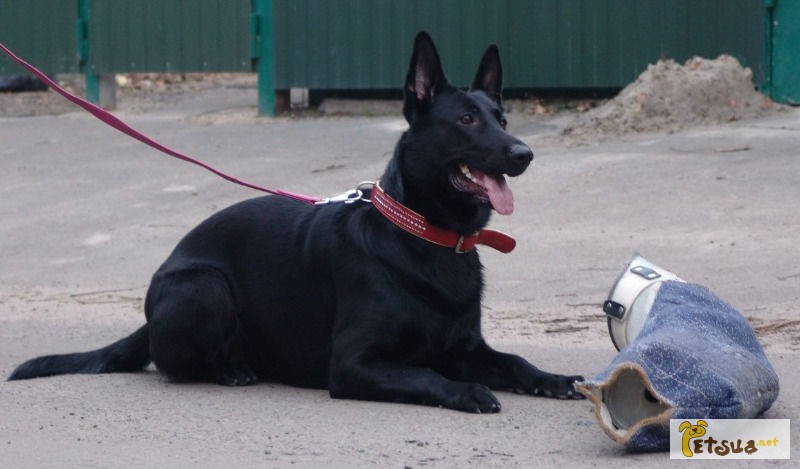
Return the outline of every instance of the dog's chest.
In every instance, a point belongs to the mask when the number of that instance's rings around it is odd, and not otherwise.
[[[398,324],[402,324],[399,337],[411,350],[421,350],[425,354],[442,352],[460,340],[463,335],[473,333],[480,323],[480,302],[483,282],[480,266],[476,257],[472,259],[431,259],[418,265],[418,269],[406,271],[406,275],[399,276],[398,289],[388,296],[395,305],[401,305]]]
[[[397,359],[414,366],[427,367],[435,367],[438,362],[451,355],[452,351],[477,337],[480,337],[480,306],[467,308],[456,315],[447,315],[438,311],[426,310],[417,310],[403,321],[396,330],[393,349]]]
[[[433,260],[408,267],[403,271],[395,270],[393,275],[394,283],[385,286],[390,290],[389,296],[401,304],[414,304],[416,309],[426,311],[426,315],[443,315],[447,317],[457,317],[462,315],[465,310],[470,309],[479,305],[483,285],[482,274],[479,267],[465,265],[459,262],[437,262]]]

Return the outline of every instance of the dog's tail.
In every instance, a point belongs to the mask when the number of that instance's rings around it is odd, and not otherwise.
[[[142,371],[150,362],[148,325],[144,325],[131,335],[100,349],[87,352],[44,356],[32,359],[19,365],[9,377],[9,381],[65,374],[91,374]]]

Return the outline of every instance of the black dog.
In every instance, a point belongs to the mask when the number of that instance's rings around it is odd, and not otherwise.
[[[426,33],[418,34],[405,86],[404,115],[411,127],[402,136],[373,196],[374,202],[313,206],[271,195],[238,203],[210,217],[187,235],[153,277],[145,302],[147,324],[126,338],[96,351],[36,358],[17,367],[10,380],[69,373],[139,372],[152,361],[171,379],[208,381],[228,385],[246,385],[262,379],[330,390],[331,397],[426,404],[471,412],[497,412],[501,407],[489,388],[560,398],[579,398],[572,385],[582,377],[546,374],[518,356],[498,352],[488,347],[481,334],[482,267],[477,253],[461,243],[487,224],[492,209],[508,215],[513,209],[513,198],[502,175],[519,176],[534,158],[529,147],[507,133],[501,100],[502,72],[497,47],[491,45],[484,54],[471,90],[466,93],[448,84],[432,41]],[[384,201],[393,199],[424,217],[437,230],[458,237],[458,246],[446,248],[409,233],[376,208],[381,187]]]

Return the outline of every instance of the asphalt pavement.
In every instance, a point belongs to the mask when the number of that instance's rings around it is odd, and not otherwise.
[[[531,145],[537,157],[528,172],[509,182],[517,201],[514,215],[493,217],[492,226],[515,235],[519,247],[509,255],[480,250],[486,270],[485,333],[495,348],[519,353],[547,371],[588,376],[601,370],[615,356],[599,306],[623,264],[634,251],[694,282],[704,284],[751,319],[781,380],[782,393],[766,417],[793,419],[793,454],[800,448],[800,407],[793,391],[800,386],[800,154],[800,110],[789,110],[758,120],[734,122],[676,133],[627,136],[576,147],[557,133],[565,118],[510,114],[510,130]],[[233,389],[203,384],[173,384],[152,371],[144,374],[58,377],[0,384],[0,467],[505,467],[672,467],[668,454],[628,454],[606,437],[593,420],[589,402],[561,401],[498,393],[504,410],[497,415],[473,415],[427,407],[330,399],[325,392],[269,384]],[[0,374],[5,377],[19,362],[37,355],[97,348],[128,334],[143,322],[142,298],[150,276],[185,232],[218,209],[258,194],[143,146],[79,112],[53,116],[0,118]],[[152,110],[120,113],[132,125],[168,145],[257,184],[318,196],[337,194],[380,175],[405,124],[399,116],[254,118],[254,89],[206,90]],[[754,462],[749,466],[792,467],[791,461]]]

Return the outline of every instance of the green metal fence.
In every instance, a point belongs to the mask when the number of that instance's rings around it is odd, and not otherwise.
[[[428,30],[435,38],[451,81],[459,85],[468,85],[483,49],[490,43],[499,44],[505,67],[505,86],[511,88],[619,88],[632,81],[646,66],[663,56],[683,60],[694,55],[711,57],[729,52],[754,71],[758,83],[765,75],[765,6],[761,0],[254,0],[0,0],[0,40],[49,73],[82,72],[87,74],[87,95],[97,101],[98,76],[130,72],[257,72],[259,77],[259,111],[268,114],[274,109],[274,91],[296,87],[316,89],[398,89],[402,82],[414,35],[419,30]],[[20,71],[0,56],[0,74]]]
[[[111,73],[168,72],[251,72],[249,16],[251,8],[250,0],[169,0],[145,1],[90,0],[86,19],[89,51],[88,71],[97,74]]]
[[[488,43],[498,43],[505,66],[507,88],[562,88],[621,87],[630,82],[650,64],[664,56],[682,61],[694,55],[715,57],[721,53],[733,54],[760,76],[763,59],[763,6],[760,0],[446,0],[344,0],[275,0],[276,84],[278,88],[298,87],[317,88],[398,88],[403,77],[414,35],[418,30],[428,30],[436,42],[451,81],[463,86],[470,82],[481,53]]]
[[[0,40],[27,60],[48,73],[86,73],[87,97],[94,102],[101,102],[101,77],[110,77],[116,73],[157,72],[252,72],[260,61],[252,54],[260,49],[253,46],[253,27],[259,26],[251,19],[251,12],[258,8],[272,9],[268,0],[0,0]],[[0,57],[0,74],[17,74],[25,71],[5,57]],[[271,41],[256,44],[272,49]],[[262,81],[272,94],[271,81]],[[113,95],[113,79],[108,82]]]
[[[13,50],[49,74],[78,72],[78,64],[76,51],[77,41],[75,21],[78,10],[78,0],[0,0],[0,41]],[[24,73],[24,69],[2,56],[0,60],[0,74],[9,75]]]
[[[251,0],[149,0],[131,1],[109,0],[79,0],[78,37],[81,69],[86,75],[87,98],[105,105],[113,102],[114,86],[112,75],[118,73],[157,72],[176,73],[205,72],[252,72],[250,18]],[[271,107],[266,113],[273,113]]]

